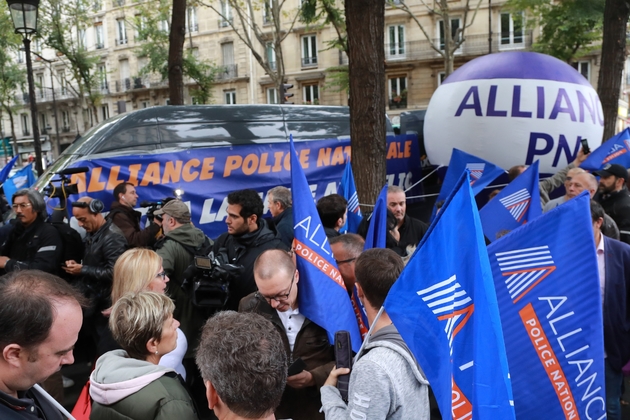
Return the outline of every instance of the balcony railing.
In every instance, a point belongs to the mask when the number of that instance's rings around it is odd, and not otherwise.
[[[98,43],[96,43],[96,49],[103,49],[104,47],[104,43],[102,42]]]
[[[228,65],[225,65],[219,68],[219,71],[215,74],[216,80],[224,80],[236,78],[238,77],[238,69],[237,64],[232,64]]]
[[[151,75],[149,76],[138,77],[130,78],[124,78],[114,82],[115,93],[124,92],[138,89],[159,88],[168,86],[168,80],[162,80],[160,76],[156,75]]]
[[[317,66],[317,56],[313,56],[315,57],[303,57],[302,60],[302,67],[308,67]]]
[[[190,24],[190,28],[187,24],[186,28],[186,32],[189,33],[193,33],[198,31],[198,25],[199,24],[195,23],[191,25]]]
[[[230,27],[231,23],[233,22],[233,18],[232,17],[228,17],[228,19],[224,19],[222,18],[218,20],[218,24],[219,28],[225,28]]]
[[[128,43],[128,38],[117,38],[116,41],[116,45],[124,45]]]
[[[406,97],[396,96],[396,97],[389,99],[389,108],[390,110],[395,109],[403,109],[407,108],[407,99]]]

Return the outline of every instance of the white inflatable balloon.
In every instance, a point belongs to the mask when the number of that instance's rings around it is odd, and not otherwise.
[[[505,52],[483,56],[473,60],[457,70],[444,81],[431,98],[425,118],[424,130],[425,148],[432,164],[448,165],[453,148],[457,148],[492,162],[507,170],[514,165],[529,164],[540,159],[540,173],[553,173],[563,168],[574,159],[581,145],[581,139],[587,139],[591,150],[600,145],[603,132],[603,116],[601,104],[596,92],[587,80],[568,64],[550,56],[529,52]]]

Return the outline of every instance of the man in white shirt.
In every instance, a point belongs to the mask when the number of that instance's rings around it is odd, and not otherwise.
[[[254,312],[268,319],[280,333],[290,365],[303,366],[303,370],[293,373],[291,367],[285,391],[280,405],[276,411],[276,418],[309,419],[324,419],[324,415],[320,413],[320,389],[334,365],[334,351],[324,329],[300,314],[298,303],[299,283],[299,273],[290,254],[283,250],[271,249],[263,252],[257,259],[254,265],[254,276],[258,291],[247,296],[240,301],[239,312]]]

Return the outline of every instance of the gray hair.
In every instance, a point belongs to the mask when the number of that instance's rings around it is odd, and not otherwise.
[[[27,197],[32,206],[32,209],[39,215],[37,216],[45,220],[47,217],[46,205],[42,195],[39,191],[29,188],[19,190],[13,194],[12,201],[14,202],[16,197],[25,196]]]
[[[394,185],[390,185],[392,186],[388,186],[387,193],[398,193],[400,192],[405,193],[404,189],[401,188],[401,187]]]
[[[292,197],[291,192],[288,188],[281,186],[277,186],[269,190],[268,194],[272,194],[272,201],[275,202],[280,203],[284,209],[286,209],[292,206]]]
[[[204,380],[210,381],[221,399],[233,413],[246,418],[258,418],[272,413],[280,403],[286,382],[287,374],[287,357],[280,335],[270,321],[255,313],[239,313],[232,311],[222,311],[210,318],[203,328],[199,345],[196,355],[196,361]]]
[[[356,258],[363,252],[365,244],[365,240],[359,235],[351,233],[345,234],[330,238],[329,241],[330,245],[340,243],[345,251],[351,254],[352,258]]]
[[[154,339],[159,341],[162,336],[164,323],[172,316],[174,308],[174,302],[165,295],[152,292],[126,293],[115,303],[112,309],[109,321],[109,325],[113,338],[132,358],[144,360],[149,353],[147,346],[149,340]]]

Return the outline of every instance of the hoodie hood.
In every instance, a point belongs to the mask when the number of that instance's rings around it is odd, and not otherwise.
[[[418,382],[424,385],[430,385],[423,371],[408,347],[394,325],[392,324],[377,331],[374,335],[370,336],[366,345],[363,355],[371,349],[379,347],[387,348],[400,354],[407,362]]]
[[[97,360],[95,368],[90,377],[90,385],[89,392],[93,400],[102,405],[111,405],[133,394],[169,372],[175,372],[171,369],[144,361],[130,358],[124,350],[115,350],[104,354]]]

